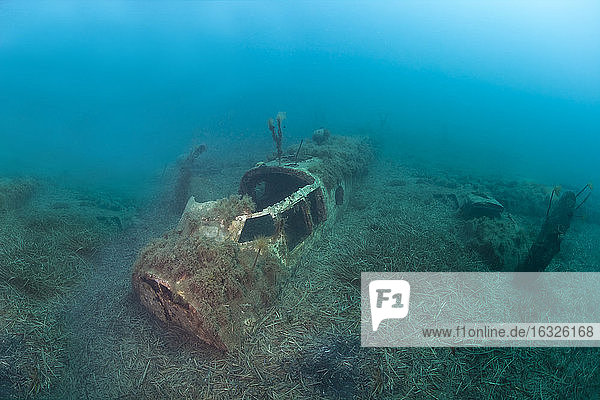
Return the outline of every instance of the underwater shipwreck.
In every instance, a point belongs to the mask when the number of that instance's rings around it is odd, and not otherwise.
[[[266,308],[274,304],[293,263],[301,254],[307,242],[318,238],[325,227],[330,226],[346,207],[355,182],[364,174],[372,157],[371,147],[366,139],[332,135],[325,129],[317,129],[310,140],[304,141],[284,152],[281,148],[281,119],[278,115],[276,127],[272,120],[269,125],[278,150],[271,160],[258,163],[241,177],[238,194],[218,200],[198,203],[192,195],[188,200],[177,227],[147,245],[136,261],[132,278],[134,290],[143,306],[167,326],[181,329],[220,350],[227,351],[239,345],[244,336],[252,330]]]
[[[238,193],[218,200],[198,202],[188,189],[194,162],[206,149],[204,145],[195,147],[179,165],[179,177],[174,187],[172,210],[180,216],[176,227],[148,244],[137,257],[132,278],[134,290],[142,305],[166,326],[183,330],[219,350],[228,351],[240,345],[245,337],[255,329],[267,309],[274,305],[294,265],[309,242],[318,240],[324,230],[334,225],[337,218],[348,206],[350,195],[373,159],[373,151],[369,140],[364,138],[332,135],[324,128],[315,130],[311,138],[283,151],[281,147],[282,125],[285,115],[281,114],[268,124],[278,151],[264,162],[259,162],[241,176]],[[457,223],[463,227],[465,245],[480,254],[494,271],[543,272],[559,251],[561,243],[575,213],[590,197],[592,186],[587,184],[578,192],[567,191],[560,197],[560,188],[554,188],[549,198],[539,200],[548,203],[544,219],[536,237],[528,238],[513,216],[504,209],[507,204],[514,212],[531,202],[513,187],[506,192],[495,190],[500,201],[488,190],[477,190],[469,184],[441,193],[434,193],[432,198],[450,205]]]

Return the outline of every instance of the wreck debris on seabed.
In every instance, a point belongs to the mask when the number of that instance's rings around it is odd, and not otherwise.
[[[319,140],[303,141],[304,145],[288,149],[281,159],[259,163],[242,176],[238,194],[216,201],[197,203],[193,196],[189,199],[177,227],[147,245],[136,261],[132,278],[134,289],[143,305],[160,320],[170,326],[181,328],[218,349],[225,351],[235,348],[254,327],[268,306],[273,305],[291,265],[309,241],[318,238],[323,227],[335,221],[338,213],[345,209],[354,181],[365,172],[372,157],[371,145],[363,138],[324,135],[322,129],[317,131]]]

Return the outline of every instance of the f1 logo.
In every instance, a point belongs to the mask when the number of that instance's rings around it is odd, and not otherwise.
[[[405,318],[408,314],[408,309],[410,293],[410,285],[407,281],[401,280],[374,280],[369,283],[369,296],[371,312],[372,328],[376,332],[380,324],[385,319],[400,319]]]

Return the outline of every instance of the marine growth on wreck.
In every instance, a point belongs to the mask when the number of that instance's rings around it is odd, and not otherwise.
[[[199,203],[192,196],[188,201],[177,227],[154,240],[143,249],[135,264],[133,275],[133,287],[142,304],[156,317],[169,326],[181,328],[219,350],[231,350],[239,346],[245,335],[262,315],[264,310],[275,302],[287,275],[289,266],[301,252],[305,243],[318,237],[324,226],[334,224],[338,216],[346,207],[354,185],[366,172],[372,157],[372,148],[366,139],[341,136],[327,136],[324,140],[322,131],[316,131],[316,140],[308,140],[302,147],[292,148],[283,155],[275,135],[278,151],[276,159],[258,163],[241,177],[239,193],[223,199]]]

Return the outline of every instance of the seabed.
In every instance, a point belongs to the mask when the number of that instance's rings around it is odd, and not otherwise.
[[[397,348],[360,348],[360,271],[485,271],[506,269],[513,265],[535,236],[544,217],[552,187],[537,183],[438,169],[424,163],[382,157],[376,150],[374,159],[348,192],[346,209],[320,231],[317,240],[307,241],[287,272],[276,297],[258,316],[246,323],[241,341],[225,351],[203,342],[190,333],[160,321],[145,309],[132,289],[131,275],[140,250],[176,226],[181,215],[164,212],[163,197],[175,179],[176,167],[156,186],[161,195],[140,203],[62,186],[55,182],[25,179],[0,180],[0,391],[3,398],[208,398],[215,399],[270,398],[274,399],[421,398],[591,398],[600,391],[599,350],[592,348]],[[581,209],[585,217],[575,219],[548,271],[587,271],[600,265],[600,213],[593,199]],[[233,155],[219,166],[219,175],[201,155],[190,182],[190,193],[200,202],[237,194],[240,176],[260,159],[251,160]],[[467,192],[487,193],[504,206],[503,216],[495,221],[485,216],[467,219],[460,216],[455,194]]]

